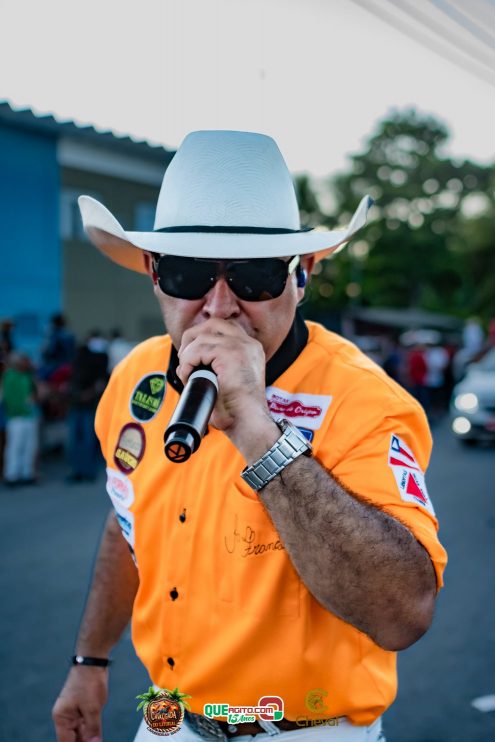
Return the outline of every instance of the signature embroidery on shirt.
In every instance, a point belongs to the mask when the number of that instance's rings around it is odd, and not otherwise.
[[[242,548],[241,557],[245,558],[250,556],[262,554],[271,551],[284,550],[284,546],[280,540],[263,543],[257,542],[256,536],[256,532],[250,525],[246,525],[243,535],[238,529],[238,517],[236,513],[234,520],[234,528],[232,534],[225,537],[224,541],[226,550],[230,555],[237,551],[237,547]]]

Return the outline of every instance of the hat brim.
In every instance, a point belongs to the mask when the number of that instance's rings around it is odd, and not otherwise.
[[[100,251],[117,264],[137,272],[146,273],[142,251],[188,257],[222,259],[256,258],[314,254],[317,261],[327,256],[345,244],[360,229],[366,224],[368,211],[374,201],[368,196],[363,197],[348,226],[333,230],[316,229],[307,232],[276,234],[265,234],[210,232],[143,232],[125,231],[105,206],[90,196],[80,196],[78,200],[84,228],[90,240]]]

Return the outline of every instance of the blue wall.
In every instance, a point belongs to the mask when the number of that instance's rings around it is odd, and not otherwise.
[[[0,318],[11,317],[16,323],[14,338],[16,347],[36,357],[47,322],[51,314],[61,310],[62,277],[61,246],[59,235],[59,171],[56,152],[56,138],[7,126],[0,123]]]

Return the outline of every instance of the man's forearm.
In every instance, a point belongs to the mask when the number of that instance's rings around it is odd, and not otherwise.
[[[326,608],[368,635],[379,645],[390,650],[402,649],[413,643],[427,630],[432,618],[436,588],[434,570],[428,554],[404,525],[357,494],[349,492],[314,459],[301,456],[261,491],[260,495],[301,579],[316,599]]]
[[[139,582],[137,570],[112,510],[108,517],[98,554],[91,587],[77,639],[76,650],[78,654],[89,656],[106,657],[119,639],[130,619],[134,600]]]

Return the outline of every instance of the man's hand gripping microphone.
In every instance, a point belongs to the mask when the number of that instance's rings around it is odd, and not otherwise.
[[[217,375],[209,367],[198,367],[191,374],[177,404],[164,436],[164,452],[168,459],[175,463],[185,462],[199,447],[217,399],[218,387]]]

